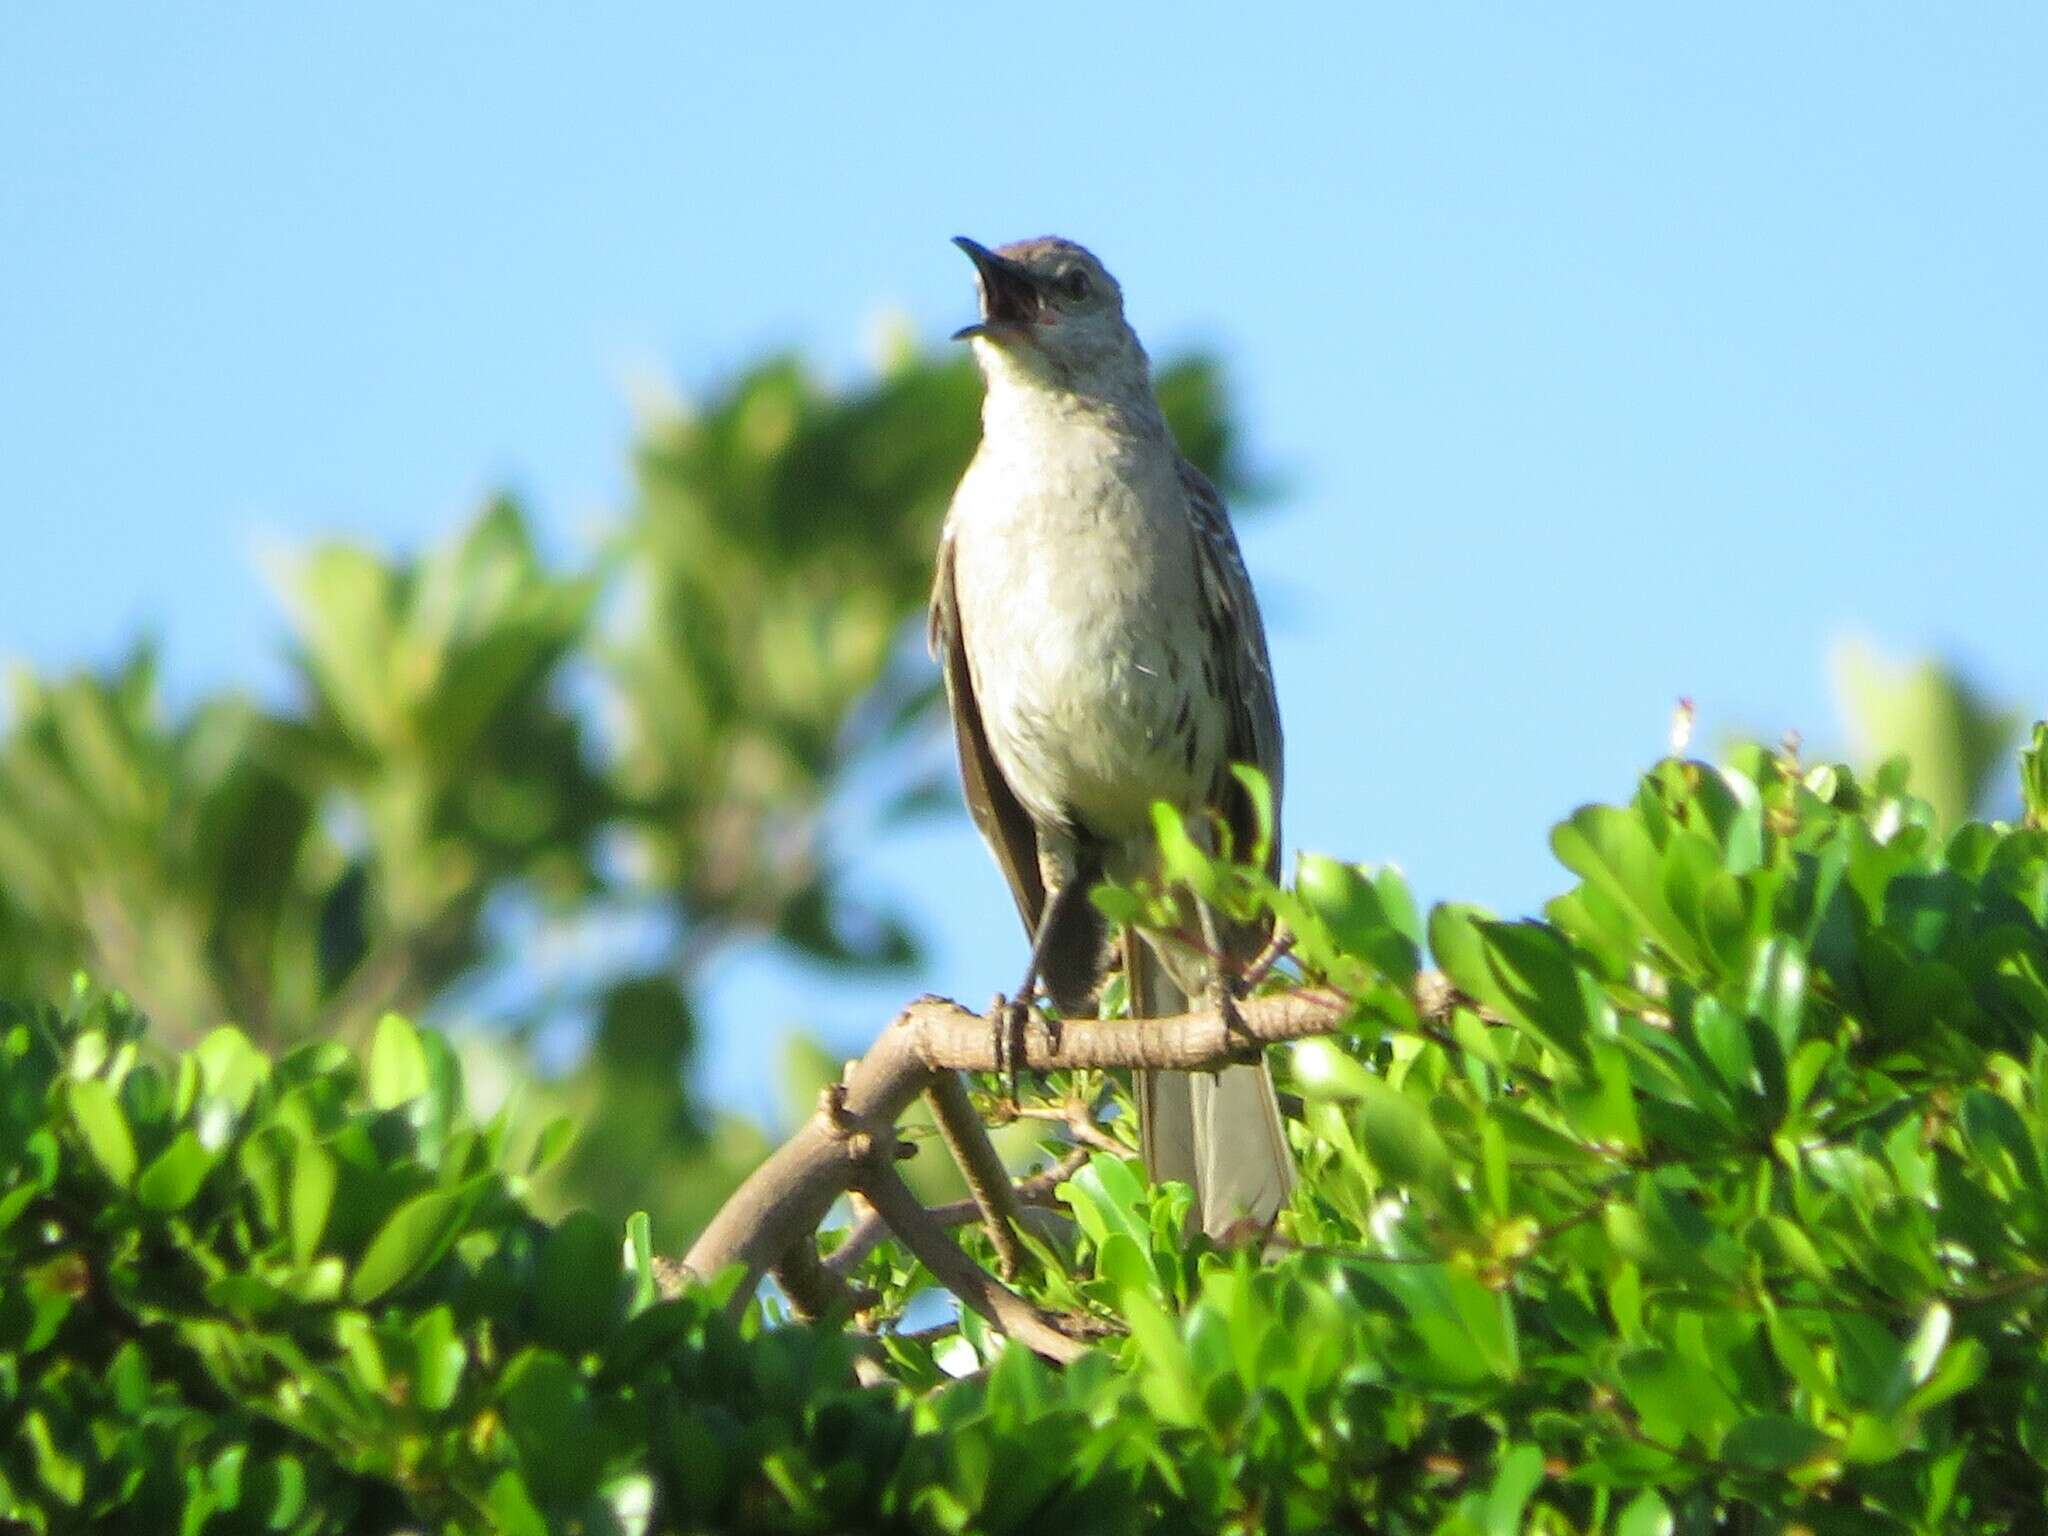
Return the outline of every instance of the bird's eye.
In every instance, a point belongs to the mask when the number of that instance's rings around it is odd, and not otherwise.
[[[1066,296],[1077,301],[1086,299],[1091,291],[1091,286],[1086,270],[1077,267],[1069,270],[1060,280],[1060,287]]]

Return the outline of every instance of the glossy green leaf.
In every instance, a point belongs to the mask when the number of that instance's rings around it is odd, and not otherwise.
[[[458,1334],[453,1315],[447,1306],[438,1306],[422,1314],[411,1330],[414,1359],[413,1399],[424,1412],[440,1413],[454,1403],[468,1356],[467,1347]]]
[[[138,1161],[133,1137],[114,1093],[104,1080],[92,1078],[70,1083],[67,1093],[72,1123],[104,1174],[116,1184],[125,1187],[134,1179]]]
[[[358,1304],[370,1302],[417,1276],[445,1253],[477,1195],[474,1188],[450,1192],[436,1191],[417,1196],[399,1206],[377,1232],[350,1277],[348,1294]]]
[[[1360,868],[1318,855],[1304,855],[1299,864],[1295,889],[1312,914],[1324,924],[1342,951],[1369,962],[1384,974],[1405,981],[1413,977],[1418,961],[1415,945],[1384,904],[1378,886]]]
[[[336,1161],[326,1150],[309,1142],[299,1142],[292,1155],[288,1203],[290,1233],[294,1257],[301,1264],[308,1263],[320,1248],[341,1176]]]
[[[215,1157],[206,1150],[192,1131],[182,1131],[143,1170],[136,1184],[137,1199],[147,1208],[161,1212],[180,1211],[194,1199],[215,1163]]]

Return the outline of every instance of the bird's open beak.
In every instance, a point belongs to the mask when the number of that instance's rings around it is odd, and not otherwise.
[[[1038,314],[1041,300],[1036,281],[1025,268],[967,237],[955,237],[953,242],[975,263],[982,308],[982,319],[953,333],[956,340],[992,335],[1029,326]]]

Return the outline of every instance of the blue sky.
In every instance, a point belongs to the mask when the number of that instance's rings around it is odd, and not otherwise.
[[[1688,694],[1708,735],[1744,727],[1838,741],[1825,660],[1838,634],[1956,657],[1995,695],[2048,710],[2048,299],[2048,11],[2037,7],[1327,7],[1256,20],[1235,7],[1023,7],[675,7],[15,8],[0,27],[0,648],[43,668],[111,657],[140,625],[162,633],[175,687],[274,686],[278,613],[253,560],[260,545],[336,533],[404,547],[446,530],[491,486],[522,491],[561,550],[576,550],[622,499],[630,379],[661,375],[687,392],[765,347],[796,343],[840,375],[865,368],[878,316],[894,310],[935,338],[970,312],[970,276],[947,236],[1075,235],[1109,260],[1155,353],[1212,344],[1229,358],[1257,460],[1287,487],[1245,535],[1273,632],[1290,743],[1288,833],[1296,843],[1404,865],[1423,892],[1525,910],[1554,888],[1546,828],[1582,799],[1623,794]],[[720,971],[711,1083],[729,1101],[758,1105],[762,1052],[799,1019],[857,1045],[892,999],[927,985],[978,1000],[1010,980],[1023,951],[997,877],[961,827],[932,827],[857,853],[937,934],[929,974],[831,994],[754,957]]]

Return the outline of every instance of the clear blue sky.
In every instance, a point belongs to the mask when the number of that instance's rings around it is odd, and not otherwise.
[[[565,551],[622,500],[628,378],[655,369],[688,390],[766,346],[797,343],[840,374],[863,367],[876,315],[894,308],[935,337],[969,313],[969,272],[945,237],[1070,233],[1107,257],[1154,352],[1212,343],[1230,359],[1257,458],[1288,486],[1245,540],[1272,622],[1289,739],[1292,840],[1406,867],[1424,892],[1524,910],[1554,887],[1545,829],[1581,799],[1624,793],[1688,693],[1708,735],[1743,726],[1838,739],[1825,673],[1830,639],[1858,630],[1891,651],[1949,653],[1999,696],[2048,709],[2048,89],[2048,11],[2040,7],[1327,7],[1262,20],[1226,6],[776,7],[224,6],[12,9],[0,24],[0,650],[45,667],[111,657],[141,624],[163,633],[175,687],[274,686],[278,615],[251,558],[260,543],[340,533],[398,546],[426,541],[500,482],[524,492]],[[714,1087],[745,1104],[769,1038],[803,1017],[856,1044],[888,1000],[926,985],[978,999],[1011,980],[1022,953],[1000,882],[958,827],[908,834],[862,856],[937,932],[930,974],[818,1000],[781,968],[740,959],[719,975]]]

